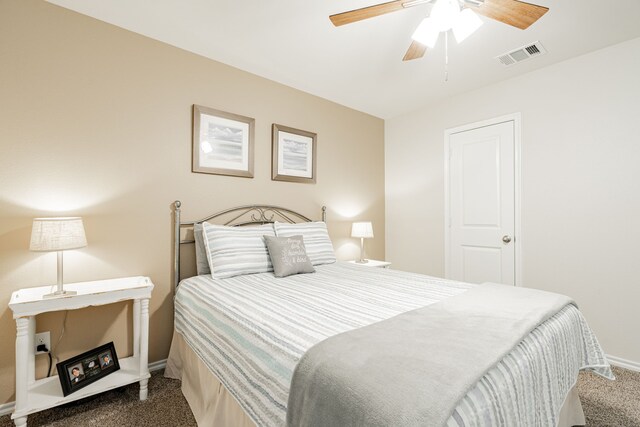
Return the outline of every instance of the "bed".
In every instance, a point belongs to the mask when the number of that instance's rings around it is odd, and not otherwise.
[[[475,285],[393,270],[369,268],[342,262],[327,262],[315,266],[315,273],[276,278],[271,271],[219,279],[206,275],[197,275],[181,280],[180,245],[192,243],[183,233],[202,222],[220,221],[227,225],[268,224],[278,220],[288,223],[311,222],[308,218],[288,209],[254,205],[227,210],[196,222],[180,222],[180,206],[177,201],[175,223],[176,265],[175,328],[165,376],[182,379],[182,389],[200,426],[274,426],[311,424],[298,421],[287,420],[287,410],[291,400],[290,392],[296,368],[320,343],[396,319],[401,315],[452,301],[479,289]],[[588,369],[608,378],[614,378],[603,352],[576,305],[568,304],[557,310],[523,338],[466,390],[442,424],[447,426],[550,425],[568,426],[584,424],[584,418],[575,387],[579,370]],[[364,421],[347,424],[372,425],[376,422]]]

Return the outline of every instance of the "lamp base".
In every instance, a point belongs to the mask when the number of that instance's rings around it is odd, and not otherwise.
[[[354,261],[359,264],[365,264],[369,262],[369,260],[367,259],[363,259],[359,260]]]
[[[58,298],[67,297],[77,295],[77,291],[68,291],[64,290],[63,271],[63,251],[61,250],[57,252],[57,279],[56,290],[49,294],[44,295],[42,299]]]
[[[56,298],[72,296],[77,295],[77,291],[70,291],[62,290],[60,291],[56,291],[52,293],[44,295],[43,294],[43,299]]]

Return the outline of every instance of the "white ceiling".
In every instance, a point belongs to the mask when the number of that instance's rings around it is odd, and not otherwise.
[[[401,60],[411,40],[411,34],[430,9],[431,5],[422,5],[337,28],[330,23],[328,15],[383,2],[374,0],[243,0],[49,0],[50,2],[258,75],[382,118],[389,118],[432,103],[447,97],[519,75],[576,56],[640,36],[640,0],[532,0],[550,8],[549,12],[528,29],[523,31],[483,17],[484,25],[460,46],[449,37],[449,82],[444,82],[444,40],[421,59],[405,63]],[[508,68],[501,65],[493,57],[537,40],[541,41],[548,53]]]

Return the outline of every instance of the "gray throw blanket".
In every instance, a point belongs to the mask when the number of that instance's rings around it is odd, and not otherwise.
[[[573,301],[569,297],[548,292],[502,285],[484,284],[459,295],[425,307],[401,314],[386,320],[328,338],[313,347],[302,357],[293,374],[288,403],[287,425],[308,427],[355,426],[443,426],[467,392],[532,330]]]

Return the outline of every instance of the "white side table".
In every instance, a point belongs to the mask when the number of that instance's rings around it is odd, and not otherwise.
[[[26,427],[28,415],[89,396],[135,382],[140,382],[140,400],[145,400],[148,394],[147,383],[150,376],[148,369],[148,348],[149,302],[154,284],[146,277],[129,277],[116,279],[68,284],[65,284],[65,290],[77,291],[77,295],[58,298],[43,299],[42,296],[51,292],[51,286],[27,288],[13,292],[9,305],[17,326],[16,349],[16,394],[15,409],[12,417],[17,427]],[[78,309],[87,307],[114,303],[133,299],[133,356],[119,359],[120,366],[119,370],[69,395],[64,398],[58,377],[54,376],[35,380],[35,343],[36,315],[47,312]]]
[[[388,268],[391,264],[391,262],[376,260],[369,259],[367,263],[359,263],[356,261],[349,261],[349,262],[354,264],[359,265],[377,268]]]

